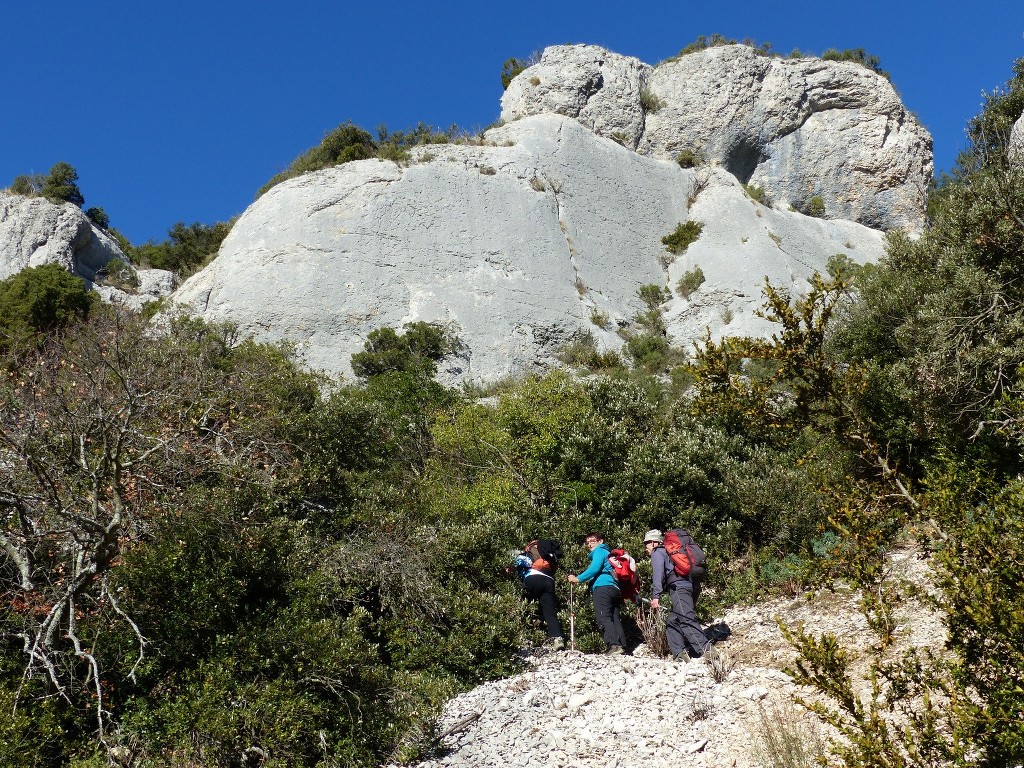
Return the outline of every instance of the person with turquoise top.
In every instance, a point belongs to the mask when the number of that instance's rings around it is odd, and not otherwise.
[[[620,615],[621,593],[608,560],[610,553],[602,535],[596,532],[591,532],[586,536],[585,543],[590,551],[590,564],[581,574],[566,576],[570,582],[586,584],[591,591],[597,622],[607,647],[606,653],[610,655],[624,654],[625,638]]]

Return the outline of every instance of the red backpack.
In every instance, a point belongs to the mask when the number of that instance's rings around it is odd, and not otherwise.
[[[621,594],[623,601],[637,601],[641,588],[641,584],[634,559],[625,549],[611,549],[607,561],[611,569]]]
[[[692,538],[687,531],[680,529],[672,529],[664,535],[664,548],[671,560],[674,571],[677,575],[694,579],[702,579],[706,574],[706,565],[705,554]]]

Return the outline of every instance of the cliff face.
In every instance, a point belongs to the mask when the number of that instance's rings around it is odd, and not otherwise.
[[[260,339],[296,341],[308,364],[335,373],[348,373],[348,360],[375,328],[422,320],[449,324],[467,346],[441,373],[448,382],[485,381],[551,366],[563,345],[589,335],[604,349],[618,349],[641,306],[636,294],[642,284],[674,289],[682,276],[700,269],[706,281],[684,297],[675,291],[663,307],[670,339],[683,347],[706,335],[764,335],[775,329],[758,316],[765,277],[795,295],[837,253],[862,263],[883,255],[883,228],[917,229],[923,224],[925,193],[932,171],[930,136],[902,106],[888,81],[860,65],[810,59],[784,60],[759,56],[743,45],[708,49],[654,67],[594,46],[563,46],[547,49],[539,62],[515,78],[502,99],[504,125],[487,132],[479,145],[422,146],[407,167],[376,160],[359,161],[309,174],[274,187],[244,212],[214,262],[179,288],[174,298],[210,320],[230,320]],[[679,255],[669,254],[660,240],[689,219],[704,225],[700,237]],[[686,150],[704,158],[695,168],[682,168],[675,159]],[[767,191],[767,206],[750,199],[743,183]],[[800,214],[816,207],[820,219]]]
[[[756,316],[765,277],[795,293],[834,254],[845,253],[856,261],[874,260],[883,253],[882,233],[850,221],[820,219],[760,205],[747,196],[733,174],[710,167],[691,170],[625,148],[566,116],[544,114],[521,119],[486,133],[484,145],[436,145],[420,148],[408,168],[377,160],[358,161],[303,176],[274,187],[247,210],[233,228],[215,261],[187,281],[173,296],[209,320],[229,320],[260,339],[296,341],[310,366],[343,374],[372,329],[420,320],[450,323],[468,348],[441,373],[450,381],[485,381],[554,364],[554,354],[567,342],[589,333],[606,349],[623,345],[617,330],[628,326],[642,307],[635,293],[642,284],[675,286],[682,274],[699,267],[707,280],[687,299],[675,293],[664,307],[669,336],[684,346],[710,329],[713,334],[767,334],[770,325]],[[681,256],[671,257],[660,240],[689,218],[704,223],[703,233]]]
[[[502,119],[509,121],[536,114],[555,113],[573,117],[602,136],[615,137],[639,153],[670,160],[683,151],[696,152],[731,172],[741,182],[761,186],[778,205],[806,211],[813,197],[820,197],[828,217],[850,219],[875,228],[919,230],[923,226],[925,200],[933,169],[931,136],[903,106],[889,80],[858,64],[809,58],[781,59],[757,55],[751,47],[740,45],[713,47],[653,66],[593,46],[575,45],[547,48],[538,64],[525,70],[511,83],[502,100]]]
[[[125,258],[116,243],[104,232],[95,227],[79,208],[71,203],[55,204],[43,198],[32,198],[0,192],[0,280],[26,268],[53,262],[88,281],[93,281],[98,271],[113,258]]]

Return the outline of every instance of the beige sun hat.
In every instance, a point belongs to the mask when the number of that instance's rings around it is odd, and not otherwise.
[[[660,544],[663,543],[663,536],[661,530],[653,529],[648,531],[645,535],[644,540],[644,545],[648,542],[655,542]]]

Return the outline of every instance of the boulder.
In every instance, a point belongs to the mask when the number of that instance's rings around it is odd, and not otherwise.
[[[827,217],[853,220],[878,229],[901,228],[918,232],[924,225],[926,195],[933,169],[931,136],[904,107],[888,79],[856,63],[768,57],[743,44],[714,47],[671,59],[651,68],[591,45],[549,47],[538,64],[516,76],[502,100],[502,117],[506,122],[546,112],[570,115],[602,135],[610,135],[609,124],[625,134],[627,144],[643,154],[670,160],[686,149],[729,171],[741,182],[762,187],[777,206],[808,210],[813,198],[821,198]],[[627,116],[615,123],[612,114]]]
[[[126,259],[113,238],[95,226],[78,207],[70,203],[56,204],[40,197],[30,197],[0,192],[0,280],[26,268],[53,262],[92,283],[98,271],[114,258]]]
[[[882,233],[852,222],[823,220],[765,207],[751,200],[731,173],[709,168],[693,170],[640,154],[599,136],[573,118],[543,113],[488,131],[483,145],[434,145],[418,149],[407,168],[381,160],[358,161],[308,174],[275,186],[246,210],[222,245],[218,258],[179,287],[172,299],[210,320],[228,320],[262,341],[295,341],[309,366],[335,373],[349,373],[349,360],[375,328],[422,320],[449,324],[467,346],[461,357],[448,361],[441,375],[447,382],[482,382],[554,366],[558,352],[569,342],[591,335],[603,349],[618,349],[624,343],[616,331],[630,326],[642,306],[635,292],[645,283],[673,288],[681,276],[700,267],[706,281],[686,299],[676,293],[664,306],[670,336],[684,347],[705,334],[763,334],[775,329],[753,313],[761,304],[765,277],[795,294],[835,253],[844,252],[856,261],[876,260],[883,252]],[[691,217],[704,223],[703,234],[681,256],[670,256],[660,240]]]

